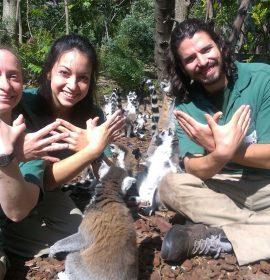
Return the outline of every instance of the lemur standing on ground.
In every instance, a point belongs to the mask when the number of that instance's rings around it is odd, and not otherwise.
[[[65,272],[58,276],[71,280],[110,280],[114,279],[121,280],[137,280],[138,276],[138,251],[136,241],[136,233],[131,214],[124,201],[123,195],[134,182],[135,178],[129,177],[125,169],[120,167],[110,167],[103,162],[99,171],[100,175],[100,183],[96,187],[95,194],[86,208],[83,220],[77,233],[55,243],[50,249],[50,257],[60,252],[69,252],[66,258],[65,265]]]

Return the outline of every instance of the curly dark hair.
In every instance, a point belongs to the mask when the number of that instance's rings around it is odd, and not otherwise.
[[[221,36],[216,33],[211,25],[197,19],[188,19],[180,23],[176,23],[176,25],[172,32],[171,37],[167,60],[167,69],[170,79],[172,87],[172,94],[180,98],[180,102],[185,102],[189,100],[189,89],[191,80],[185,73],[177,52],[179,46],[182,41],[186,38],[192,38],[196,32],[206,32],[210,37],[217,45],[221,52],[222,59],[223,63],[223,68],[229,81],[234,81],[237,77],[237,70],[236,66],[234,62],[235,60],[231,51],[229,43],[224,40]]]
[[[76,34],[72,34],[68,35],[65,35],[55,40],[46,57],[41,74],[38,80],[39,84],[38,94],[44,99],[48,105],[47,107],[48,113],[52,114],[52,97],[51,86],[50,82],[47,77],[47,74],[50,72],[57,61],[64,53],[73,49],[76,49],[86,55],[91,63],[92,67],[89,89],[85,98],[80,101],[73,106],[72,111],[73,118],[82,120],[82,119],[86,121],[89,117],[89,112],[94,106],[97,100],[96,95],[96,88],[98,73],[98,61],[96,52],[94,47],[88,39],[84,36]]]

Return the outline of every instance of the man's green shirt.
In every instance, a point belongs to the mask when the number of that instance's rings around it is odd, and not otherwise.
[[[251,111],[251,120],[249,128],[245,138],[243,141],[243,146],[254,143],[263,144],[270,144],[270,65],[259,63],[242,63],[236,62],[238,77],[234,84],[229,84],[227,91],[221,93],[224,97],[219,96],[217,104],[207,98],[203,89],[195,83],[191,86],[191,101],[186,103],[181,103],[176,99],[176,110],[180,110],[188,114],[201,123],[206,124],[205,113],[212,115],[220,110],[224,112],[218,123],[223,125],[229,122],[236,111],[241,105],[250,105]],[[188,155],[201,154],[205,155],[208,152],[201,146],[192,141],[188,137],[177,124],[177,133],[179,141],[180,155],[183,158]],[[264,169],[247,167],[232,163],[228,163],[221,172],[230,173],[236,173],[261,174],[270,175],[270,171]]]

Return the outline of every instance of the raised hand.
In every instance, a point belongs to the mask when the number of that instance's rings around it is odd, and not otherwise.
[[[205,148],[208,152],[210,152],[214,151],[215,147],[215,142],[212,131],[209,126],[208,124],[202,124],[198,122],[193,118],[187,114],[181,111],[174,111],[174,114],[179,124],[182,129],[187,135],[191,140]],[[217,123],[218,120],[222,114],[222,112],[217,112],[212,116],[213,120]]]
[[[66,143],[57,143],[70,135],[67,133],[54,133],[55,129],[57,129],[62,123],[58,121],[56,121],[43,128],[36,132],[32,133],[22,133],[18,139],[15,149],[15,155],[19,161],[26,161],[36,159],[42,159],[54,162],[56,162],[60,160],[47,154],[51,152],[59,150],[67,149],[69,145]],[[20,125],[19,118],[13,122],[14,127]],[[52,132],[53,136],[47,136],[51,134]]]
[[[69,149],[75,152],[77,152],[86,147],[88,143],[87,130],[78,127],[65,120],[61,119],[56,119],[61,122],[61,125],[56,129],[63,133],[67,133],[70,135],[64,139],[65,142],[69,144]],[[54,132],[54,134],[57,134],[57,132]]]
[[[15,144],[19,136],[23,134],[26,127],[25,126],[24,120],[22,115],[21,115],[16,119],[17,123],[18,124],[14,126],[10,126],[4,122],[5,121],[0,120],[0,154],[9,154],[13,153],[15,148]]]
[[[215,143],[215,149],[213,152],[215,155],[215,157],[225,161],[230,161],[241,144],[247,132],[250,122],[250,107],[247,105],[242,105],[234,114],[231,120],[225,125],[219,126],[212,117],[208,114],[205,115],[206,118],[213,135]]]
[[[90,149],[99,155],[101,154],[106,146],[109,142],[114,141],[122,135],[122,131],[126,123],[126,121],[125,117],[121,116],[121,110],[117,110],[114,114],[109,117],[108,118],[104,123],[99,126],[97,126],[97,122],[98,118],[93,119],[89,119],[87,122],[87,132],[88,142],[89,140],[88,148]]]

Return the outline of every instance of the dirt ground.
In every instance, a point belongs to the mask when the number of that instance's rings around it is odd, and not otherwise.
[[[265,280],[270,279],[270,260],[257,262],[251,265],[239,267],[234,255],[226,254],[217,259],[213,259],[209,257],[195,257],[187,260],[182,263],[167,264],[161,259],[160,254],[161,243],[165,233],[173,223],[183,223],[183,219],[171,211],[157,211],[152,217],[144,216],[132,207],[131,210],[134,215],[134,223],[137,233],[137,240],[139,252],[139,280],[157,280],[161,279],[166,280],[170,279],[185,280],[229,279],[230,280]],[[7,273],[6,280],[15,280],[30,279],[41,280],[58,279],[57,273],[64,270],[64,261],[46,257],[27,260],[18,258],[19,257],[10,254],[11,266]],[[150,138],[148,137],[144,140],[139,140],[135,138],[124,139],[120,142],[127,144],[131,144],[134,148],[138,147],[143,153],[147,150]],[[74,200],[79,206],[88,202],[90,197],[86,192],[78,192],[73,195]]]

